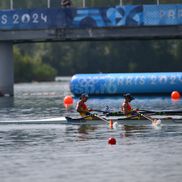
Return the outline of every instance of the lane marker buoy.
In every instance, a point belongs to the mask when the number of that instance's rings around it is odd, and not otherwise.
[[[68,95],[67,97],[66,95],[63,101],[64,105],[66,108],[70,106],[74,103],[74,101],[72,97],[73,96]]]
[[[108,140],[108,144],[113,145],[117,144],[116,143],[116,139],[114,137],[110,137]]]

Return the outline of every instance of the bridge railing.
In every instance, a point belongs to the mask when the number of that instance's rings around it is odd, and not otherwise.
[[[100,1],[82,0],[72,0],[72,6],[75,7],[91,7],[96,6],[94,7],[104,6],[127,5],[132,5],[152,4],[158,4],[156,5],[163,4],[181,4],[182,2],[181,0],[134,0],[136,1],[128,0],[112,0],[103,1],[103,3]],[[43,8],[60,7],[61,5],[61,0],[38,0],[40,1],[34,0],[1,0],[0,3],[0,9],[10,9],[29,8]],[[21,3],[21,7],[20,5]]]

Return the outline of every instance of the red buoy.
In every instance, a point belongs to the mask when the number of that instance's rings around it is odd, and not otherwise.
[[[116,143],[116,139],[112,137],[111,136],[108,140],[108,144],[113,145],[117,144]]]
[[[175,100],[181,99],[180,98],[181,96],[179,92],[177,91],[173,91],[171,94],[171,98]]]
[[[73,100],[72,96],[69,96],[69,95],[65,97],[63,103],[64,101],[64,106],[67,107],[72,105],[73,104]]]

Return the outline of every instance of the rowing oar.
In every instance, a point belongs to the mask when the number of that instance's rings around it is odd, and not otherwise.
[[[161,120],[159,119],[152,118],[143,114],[139,112],[136,112],[140,115],[138,116],[141,116],[152,122],[152,125],[156,126],[161,124]]]
[[[160,110],[162,111],[158,110],[160,111],[150,110],[140,109],[140,111],[148,113],[159,114],[159,115],[166,114],[182,114],[182,110]]]
[[[109,127],[112,128],[113,128],[113,121],[112,120],[108,120],[104,118],[103,117],[96,114],[91,115],[94,116],[94,117],[99,119],[107,123],[108,125],[109,123]]]
[[[109,123],[109,121],[101,116],[100,116],[96,114],[93,114],[89,115],[99,119],[104,121],[108,123]]]
[[[117,111],[115,112],[108,112],[107,111],[106,116],[123,116],[124,115],[122,111]],[[140,111],[143,113],[143,112],[146,113],[144,111]]]
[[[162,111],[158,110],[159,111],[155,110],[151,110],[139,109],[138,111],[143,114],[143,113],[147,114],[145,113],[154,114],[162,115],[169,114],[173,114],[171,115],[176,114],[182,114],[182,110],[160,110]],[[119,111],[114,111],[116,112],[106,112],[105,111],[106,115],[111,116],[118,116],[123,115],[123,112]]]

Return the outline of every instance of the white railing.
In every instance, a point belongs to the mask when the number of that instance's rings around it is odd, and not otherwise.
[[[82,7],[86,7],[86,0],[82,0]],[[120,6],[121,6],[125,5],[123,4],[123,0],[118,0]],[[157,5],[161,4],[160,3],[160,0],[156,0]],[[89,0],[87,0],[87,1],[88,1]]]
[[[86,7],[86,3],[85,0],[82,0],[82,7]]]
[[[10,0],[10,9],[13,9],[13,5],[14,1],[12,0]]]
[[[51,0],[47,0],[47,8],[50,8],[51,6]]]
[[[9,6],[10,4],[9,8],[12,9],[14,8],[14,5],[16,0],[9,0]],[[87,6],[86,1],[89,2],[89,0],[80,0],[80,1],[82,5],[80,6],[85,7]],[[124,2],[124,0],[118,0],[118,4],[122,6],[128,4]],[[45,0],[45,3],[47,3],[47,8],[50,8],[51,6],[51,0]],[[156,4],[159,5],[160,4],[160,0],[156,0]],[[60,1],[60,5],[61,4],[61,0],[57,0]],[[74,0],[71,1],[74,2]]]
[[[124,1],[120,0],[120,4],[122,7],[123,3],[123,2]]]
[[[86,7],[86,0],[82,0],[82,7]],[[122,7],[123,3],[123,0],[119,0],[119,3]],[[156,4],[159,5],[160,4],[160,0],[156,0]],[[49,1],[51,0],[47,0]]]

